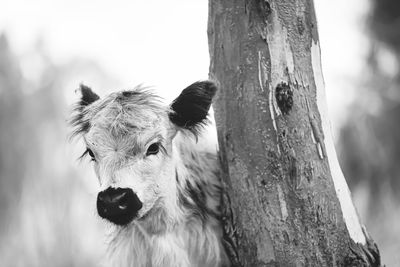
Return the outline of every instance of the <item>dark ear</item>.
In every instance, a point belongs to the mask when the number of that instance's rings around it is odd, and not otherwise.
[[[101,98],[96,94],[88,87],[82,84],[81,84],[78,90],[80,90],[81,94],[81,99],[75,105],[72,111],[72,115],[69,121],[69,122],[74,128],[74,129],[71,135],[71,138],[77,135],[82,134],[88,131],[90,127],[90,122],[86,119],[84,119],[85,115],[85,113],[84,108],[94,102]]]
[[[80,107],[82,109],[92,103],[98,100],[100,97],[95,93],[89,87],[82,84],[80,84],[80,88],[79,89],[81,93],[81,99],[79,103],[78,102],[78,107]]]
[[[207,115],[213,99],[217,90],[216,86],[213,82],[209,81],[200,81],[193,84],[184,89],[178,97],[172,102],[171,106],[172,112],[169,116],[171,121],[178,126],[185,128],[192,131],[196,132],[197,126],[204,125],[207,121]]]

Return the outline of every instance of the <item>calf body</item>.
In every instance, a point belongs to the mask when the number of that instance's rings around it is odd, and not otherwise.
[[[114,93],[102,100],[87,87],[81,86],[82,98],[76,107],[72,123],[75,127],[74,134],[82,136],[87,146],[86,154],[92,158],[95,171],[101,187],[97,202],[98,214],[115,225],[109,251],[112,266],[172,266],[224,266],[228,264],[221,241],[222,232],[220,222],[220,189],[219,166],[217,156],[203,150],[197,143],[197,138],[206,122],[209,108],[216,89],[212,83],[207,81],[194,83],[182,91],[181,95],[169,106],[162,105],[158,98],[149,92],[139,88],[129,91]]]

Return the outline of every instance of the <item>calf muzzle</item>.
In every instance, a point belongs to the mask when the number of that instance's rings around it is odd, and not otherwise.
[[[99,193],[97,199],[97,209],[99,216],[110,221],[111,222],[118,225],[125,225],[132,221],[136,217],[138,212],[142,207],[142,203],[139,199],[137,195],[129,188],[114,188],[110,187],[105,190]]]

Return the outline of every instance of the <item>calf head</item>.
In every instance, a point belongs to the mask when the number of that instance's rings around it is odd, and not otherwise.
[[[175,168],[179,155],[173,145],[173,141],[178,131],[187,131],[197,135],[200,129],[207,121],[207,114],[216,91],[215,85],[208,81],[194,83],[183,90],[170,106],[163,105],[158,97],[145,89],[137,88],[131,91],[124,91],[110,94],[102,100],[88,87],[81,85],[80,89],[82,96],[75,108],[71,123],[75,127],[73,134],[81,136],[86,144],[86,150],[82,156],[88,156],[92,161],[101,188],[97,198],[97,211],[100,216],[117,225],[127,225],[136,220],[142,220],[154,210],[162,209],[172,213],[178,212],[176,205],[177,189],[175,177]]]

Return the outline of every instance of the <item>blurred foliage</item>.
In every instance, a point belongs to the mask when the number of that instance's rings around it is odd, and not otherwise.
[[[367,24],[370,38],[369,51],[364,72],[360,77],[359,87],[346,123],[342,128],[339,140],[339,157],[343,170],[352,190],[358,208],[369,231],[379,246],[384,263],[388,266],[400,266],[400,257],[398,253],[400,249],[400,196],[400,78],[399,68],[400,64],[400,2],[396,0],[371,0],[371,9]]]
[[[400,55],[400,2],[396,0],[372,0],[372,9],[370,21],[371,32],[375,39],[376,39],[387,45],[392,49],[393,49],[396,55]]]
[[[35,54],[41,65],[38,81],[35,83],[25,79],[22,72],[19,59],[12,52],[5,36],[1,34],[0,41],[0,186],[0,266],[98,266],[104,252],[104,241],[99,233],[99,223],[95,216],[93,197],[89,195],[83,178],[79,176],[74,163],[69,160],[66,149],[67,133],[66,116],[68,109],[62,87],[64,81],[72,71],[81,70],[83,62],[79,60],[74,60],[62,66],[54,65],[41,47],[35,47]]]
[[[400,3],[396,0],[374,0],[369,21],[371,39],[369,56],[366,60],[366,68],[361,80],[359,88],[346,124],[342,129],[339,142],[341,154],[342,165],[352,187],[362,183],[369,183],[373,196],[378,196],[381,190],[390,190],[397,194],[400,189],[400,165],[396,163],[400,161],[400,75],[399,71],[400,61]]]
[[[1,230],[4,230],[4,225],[10,218],[10,213],[9,209],[19,198],[21,191],[21,187],[22,177],[27,164],[26,160],[22,157],[23,153],[22,147],[24,143],[21,133],[25,130],[23,125],[20,123],[23,118],[23,104],[18,100],[22,98],[21,85],[20,83],[22,76],[17,63],[14,59],[9,50],[7,41],[4,35],[0,37],[0,81],[1,85],[0,90],[0,130],[0,163],[0,213],[9,216],[2,216],[1,225]],[[18,168],[16,168],[16,159],[18,159]],[[13,144],[12,150],[10,145]]]

